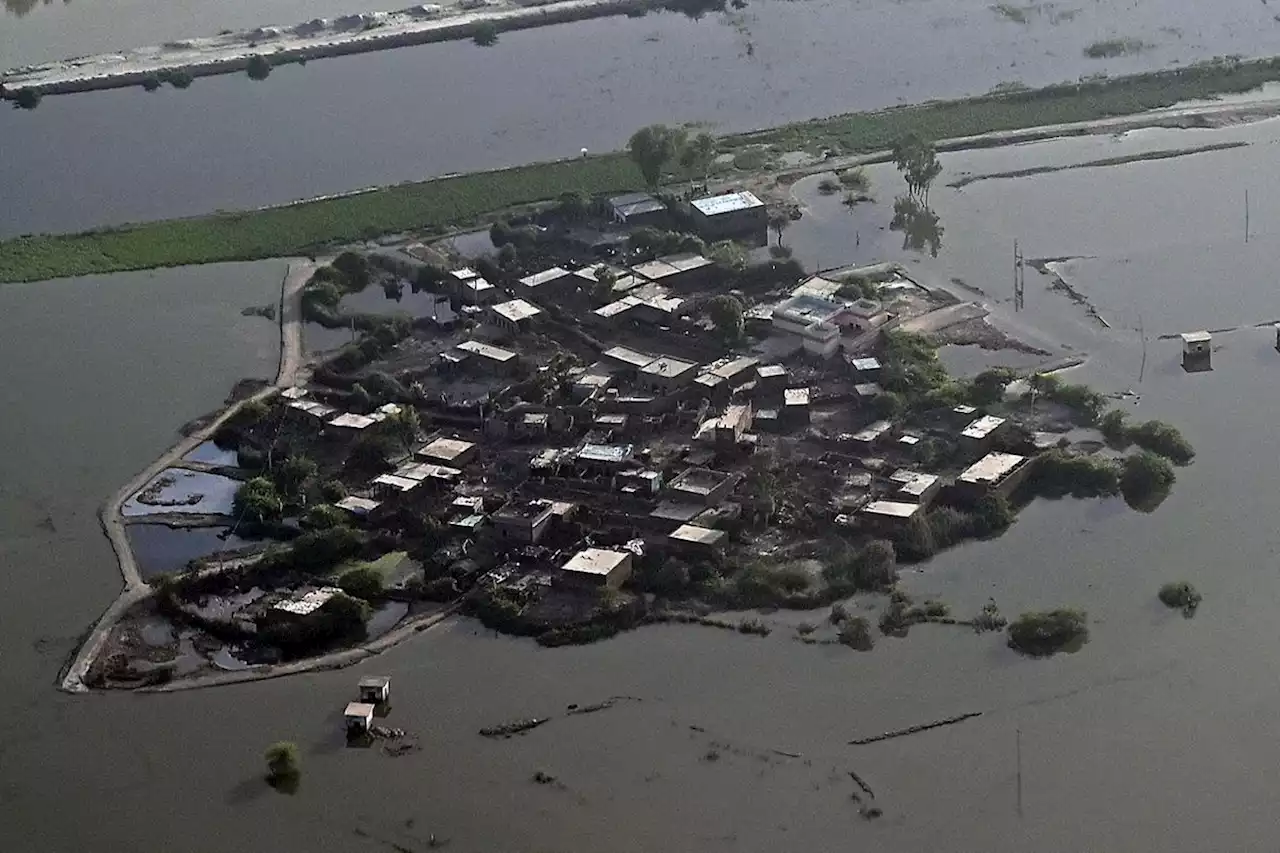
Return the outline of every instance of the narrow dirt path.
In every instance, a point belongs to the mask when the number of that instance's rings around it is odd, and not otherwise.
[[[84,678],[116,623],[131,606],[149,594],[151,588],[141,577],[134,554],[128,540],[122,508],[129,498],[156,476],[213,434],[248,402],[264,399],[295,383],[303,368],[301,318],[301,296],[303,287],[316,267],[315,262],[295,260],[290,263],[282,284],[278,317],[281,344],[279,364],[275,382],[246,399],[230,406],[209,423],[179,441],[112,495],[100,513],[101,523],[115,553],[125,586],[118,598],[109,606],[85,640],[61,681],[62,689],[74,692],[85,692]]]

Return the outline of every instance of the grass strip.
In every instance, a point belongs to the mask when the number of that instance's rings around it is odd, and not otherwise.
[[[403,231],[465,225],[509,208],[555,198],[567,190],[602,193],[636,189],[644,182],[626,155],[613,154],[402,184],[353,195],[243,212],[170,220],[63,235],[22,237],[0,242],[0,282],[29,281],[148,268],[308,254],[324,247]],[[810,121],[720,139],[721,152],[766,145],[785,150],[827,148],[846,155],[882,150],[909,132],[937,140],[1134,114],[1187,101],[1245,92],[1280,79],[1280,57],[1247,61],[1219,60],[1178,69],[916,105]]]

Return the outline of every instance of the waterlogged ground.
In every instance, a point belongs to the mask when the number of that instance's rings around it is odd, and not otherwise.
[[[7,446],[30,448],[20,469],[6,457],[5,500],[14,504],[11,483],[60,507],[52,530],[5,512],[0,620],[7,651],[0,682],[7,706],[0,729],[0,803],[6,840],[43,850],[187,848],[196,833],[207,850],[427,850],[432,836],[455,850],[761,851],[855,847],[887,851],[1265,850],[1275,847],[1277,658],[1275,651],[1279,498],[1270,461],[1280,453],[1271,403],[1280,362],[1270,328],[1218,334],[1213,372],[1186,376],[1163,333],[1274,318],[1278,312],[1271,282],[1280,195],[1268,187],[1276,124],[1226,130],[1082,140],[946,157],[944,177],[1050,163],[1076,163],[1144,148],[1243,139],[1249,147],[1159,162],[935,188],[932,199],[945,231],[937,260],[896,251],[925,282],[962,280],[989,293],[997,322],[1091,354],[1076,377],[1137,394],[1131,413],[1176,422],[1199,451],[1164,505],[1148,516],[1114,501],[1038,501],[1004,537],[951,551],[905,577],[911,592],[944,599],[963,617],[994,597],[1005,612],[1073,604],[1090,612],[1092,640],[1075,654],[1037,661],[1017,657],[994,635],[930,625],[867,652],[797,643],[790,628],[813,615],[762,615],[776,630],[765,639],[690,625],[647,629],[592,646],[554,650],[487,634],[467,620],[447,623],[356,669],[171,696],[61,697],[50,686],[60,658],[118,586],[107,548],[92,522],[94,505],[169,442],[165,429],[130,433],[120,418],[97,415],[78,440],[47,449],[43,431],[14,433]],[[230,381],[212,340],[198,388],[173,380],[168,362],[96,378],[101,388],[181,419],[214,405]],[[412,733],[421,749],[399,758],[342,747],[338,714],[365,673],[393,676],[392,725]],[[1067,269],[1071,284],[1112,326],[1107,329],[1038,274],[1028,272],[1026,308],[1015,315],[1008,301],[1014,238],[1030,257],[1085,256]],[[276,795],[259,780],[262,748],[283,737],[302,748],[303,777],[295,796]],[[79,423],[86,412],[77,395],[37,396],[28,390],[8,398],[11,425],[37,418]],[[1193,581],[1206,598],[1191,621],[1157,604],[1157,587],[1179,577]],[[982,716],[958,725],[862,748],[848,740],[977,710]],[[529,715],[554,718],[529,734],[502,742],[479,738],[477,729]],[[164,322],[120,288],[121,311],[98,311],[98,324]],[[871,823],[858,816],[850,770],[867,782],[884,816]],[[618,695],[638,697],[596,714],[565,717],[565,707]],[[126,333],[118,330],[94,353],[81,341],[76,371],[91,370]],[[848,259],[839,235],[811,240],[805,249]],[[1241,211],[1245,175],[1251,186],[1253,237],[1245,247]],[[22,303],[6,287],[0,326],[9,336]],[[70,344],[51,319],[31,341]],[[872,193],[889,200],[897,189],[886,174],[874,173]],[[1016,744],[1021,731],[1023,809],[1018,815]],[[787,243],[808,240],[803,218],[786,233]],[[1140,311],[1148,339],[1145,371],[1136,325]],[[83,468],[74,490],[63,479]],[[36,462],[62,459],[51,473]]]
[[[1254,0],[1193,3],[1188,0],[1090,0],[1011,4],[1002,12],[987,0],[752,0],[747,10],[693,20],[671,13],[597,20],[503,35],[494,49],[461,42],[340,58],[277,69],[260,85],[241,75],[198,80],[188,91],[135,89],[46,99],[36,112],[0,110],[1,186],[20,203],[0,206],[0,237],[248,207],[436,175],[621,148],[634,128],[653,122],[702,122],[722,133],[857,110],[984,92],[1004,83],[1046,84],[1094,73],[1126,73],[1229,54],[1274,54],[1280,29],[1271,8]],[[54,3],[0,19],[0,64],[6,65],[145,44],[243,26],[283,23],[370,5],[349,0],[274,0],[268,3],[129,0],[123,4]],[[1093,42],[1131,38],[1145,46],[1136,54],[1090,60],[1083,52]]]

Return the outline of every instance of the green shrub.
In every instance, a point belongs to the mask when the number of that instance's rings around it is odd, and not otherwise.
[[[874,639],[868,621],[865,617],[855,616],[842,621],[837,634],[838,640],[843,644],[858,651],[871,651],[874,646]]]
[[[1184,581],[1167,583],[1160,588],[1158,595],[1160,601],[1168,607],[1181,610],[1185,617],[1193,617],[1203,598],[1191,583]]]
[[[384,585],[382,576],[375,570],[370,568],[356,568],[342,574],[338,580],[338,586],[347,594],[367,601],[377,598],[382,594]]]
[[[1032,494],[1050,498],[1060,498],[1068,495],[1078,498],[1101,497],[1115,495],[1120,491],[1120,470],[1118,465],[1110,460],[1072,454],[1062,449],[1054,449],[1038,455],[1032,463],[1033,467],[1028,480],[1028,488]]]
[[[269,781],[276,781],[296,777],[300,774],[300,752],[298,746],[290,741],[280,741],[269,746],[265,752],[264,756],[267,766],[267,777]]]
[[[1127,428],[1127,434],[1129,439],[1143,449],[1167,458],[1179,465],[1188,465],[1194,458],[1195,452],[1189,443],[1175,427],[1157,420],[1150,420]]]
[[[272,68],[272,62],[266,57],[262,55],[255,55],[249,61],[247,67],[247,74],[250,79],[257,81],[265,80],[270,75]]]
[[[318,504],[309,508],[300,520],[301,525],[306,528],[314,530],[322,530],[345,525],[348,523],[350,517],[345,511],[330,504]]]
[[[1065,609],[1056,609],[1051,611],[1024,613],[1008,626],[1008,644],[1015,650],[1033,656],[1047,656],[1088,638],[1087,615],[1079,610]]]
[[[1168,494],[1176,478],[1173,466],[1166,458],[1146,450],[1143,450],[1124,458],[1120,485],[1121,491],[1127,503],[1134,508],[1151,512]]]

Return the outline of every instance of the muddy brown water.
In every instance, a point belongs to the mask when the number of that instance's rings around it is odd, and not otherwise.
[[[266,302],[279,268],[220,268],[222,290],[192,271],[0,289],[0,347],[8,372],[0,522],[0,631],[6,650],[0,674],[0,838],[22,850],[421,850],[433,836],[458,851],[871,849],[887,851],[1257,850],[1274,848],[1280,694],[1276,647],[1280,494],[1271,462],[1280,452],[1272,400],[1280,363],[1270,328],[1219,335],[1213,373],[1183,375],[1174,343],[1151,341],[1141,383],[1136,311],[1153,335],[1280,314],[1270,282],[1280,210],[1271,163],[1280,131],[1274,123],[1225,131],[1070,142],[945,158],[947,170],[1005,170],[1027,160],[1074,162],[1147,144],[1249,138],[1255,145],[1218,154],[934,190],[947,238],[937,260],[907,260],[922,279],[990,284],[997,322],[1088,351],[1093,358],[1075,374],[1108,390],[1134,389],[1133,415],[1175,421],[1199,450],[1165,504],[1147,516],[1113,501],[1036,501],[1004,537],[951,551],[906,577],[913,593],[942,597],[963,617],[993,596],[1006,613],[1069,604],[1090,612],[1092,640],[1076,653],[1038,661],[1016,657],[996,635],[928,625],[866,653],[794,642],[790,628],[815,614],[763,615],[777,629],[765,639],[688,625],[646,629],[588,647],[551,650],[485,633],[470,621],[451,621],[353,669],[185,694],[64,696],[52,688],[59,662],[120,585],[93,512],[102,499],[170,443],[174,425],[216,405],[237,376],[272,372],[265,320],[239,317],[239,306]],[[393,709],[385,723],[411,732],[423,748],[400,758],[342,747],[339,714],[361,674],[391,674]],[[1086,255],[1072,282],[1115,326],[1107,331],[1029,272],[1026,309],[1015,315],[999,293],[1015,236],[1032,256]],[[294,796],[277,795],[258,780],[263,747],[283,737],[301,745],[304,775]],[[1160,583],[1189,578],[1206,598],[1191,621],[1157,604]],[[976,710],[983,716],[954,726],[858,748],[849,740]],[[554,718],[525,736],[492,742],[477,729],[533,715]],[[870,785],[885,816],[869,823],[857,815],[849,769]],[[1243,245],[1239,195],[1246,175],[1253,184],[1255,237]],[[640,696],[597,714],[563,717],[567,704]],[[1022,730],[1023,815],[1016,813],[1016,730]],[[533,784],[537,771],[555,776],[559,785]],[[803,219],[786,236],[804,239]]]
[[[986,0],[907,2],[896,0],[753,0],[745,11],[693,20],[671,13],[603,19],[503,35],[494,49],[458,42],[331,59],[275,69],[263,84],[239,75],[199,79],[188,91],[128,89],[46,99],[35,112],[0,109],[0,184],[11,203],[0,206],[0,237],[236,209],[444,174],[621,148],[634,129],[653,122],[702,122],[723,134],[851,111],[985,92],[1001,83],[1047,84],[1095,73],[1120,74],[1231,54],[1271,55],[1280,29],[1268,5],[1251,0],[1007,4],[1025,11],[1025,24],[1006,19]],[[0,16],[0,67],[211,34],[226,28],[295,23],[311,17],[379,6],[369,0],[273,0],[267,3],[134,0],[127,3],[37,3],[25,16]],[[1150,46],[1134,56],[1089,60],[1082,50],[1096,40],[1128,37]]]

